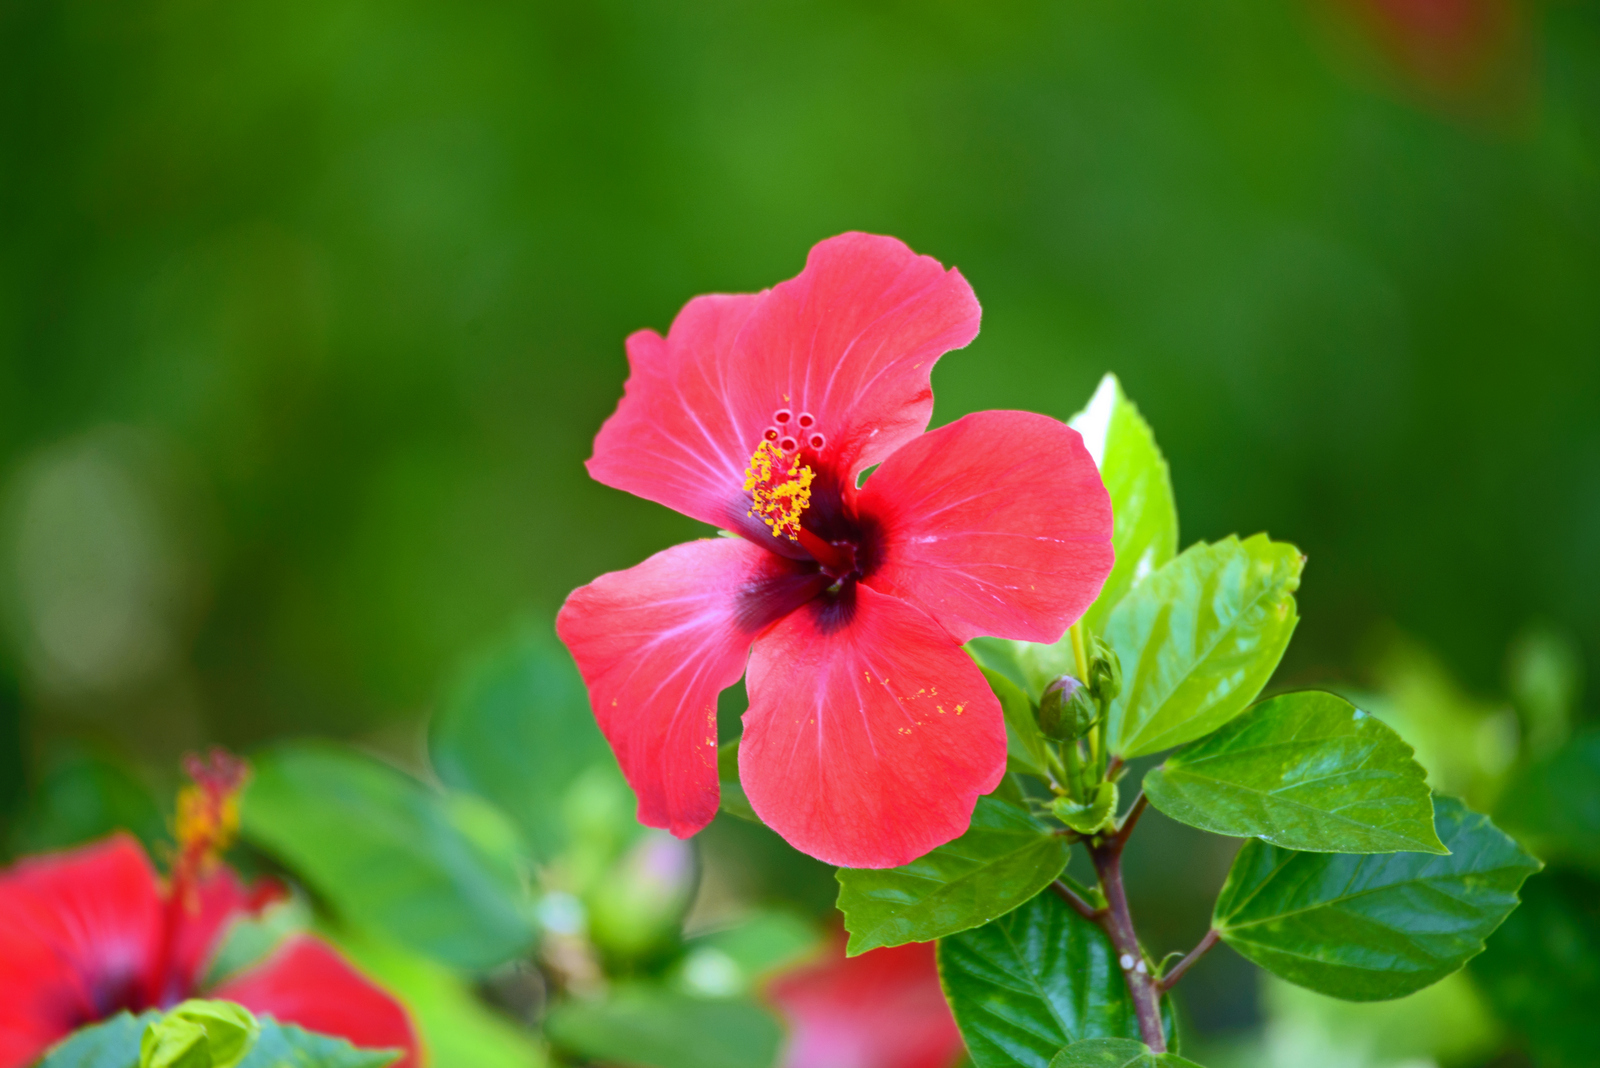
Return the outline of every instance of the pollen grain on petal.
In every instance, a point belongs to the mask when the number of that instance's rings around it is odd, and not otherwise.
[[[761,519],[770,529],[775,537],[785,537],[797,542],[800,529],[800,517],[809,504],[814,473],[811,468],[801,463],[798,453],[789,454],[769,440],[762,440],[748,463],[744,489],[752,494],[752,502],[747,514]]]

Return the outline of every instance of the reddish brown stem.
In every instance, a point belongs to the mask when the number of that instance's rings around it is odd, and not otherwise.
[[[1141,792],[1112,838],[1119,851],[1131,835],[1139,820],[1148,805],[1147,797]]]
[[[1097,846],[1091,846],[1090,851],[1107,905],[1098,921],[1110,938],[1119,957],[1118,962],[1133,1002],[1142,1040],[1154,1053],[1166,1052],[1166,1038],[1160,1011],[1160,992],[1145,960],[1134,929],[1122,880],[1121,857],[1125,837],[1120,833]],[[1137,805],[1122,829],[1129,830],[1141,809]]]
[[[1052,883],[1052,889],[1076,911],[1085,918],[1093,922],[1100,923],[1104,910],[1095,908],[1059,879]]]
[[[1171,989],[1185,973],[1217,943],[1219,935],[1216,929],[1211,928],[1197,945],[1158,981],[1157,985],[1162,994]]]

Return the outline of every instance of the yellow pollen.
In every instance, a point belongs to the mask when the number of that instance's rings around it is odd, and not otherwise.
[[[175,827],[176,836],[181,849],[206,854],[214,854],[226,849],[232,843],[239,826],[239,812],[238,799],[235,793],[220,795],[199,785],[191,785],[183,788],[178,794]]]
[[[810,487],[814,477],[812,469],[800,463],[798,454],[790,458],[774,443],[763,439],[749,461],[744,489],[752,494],[752,504],[747,514],[761,519],[776,537],[782,536],[797,542],[800,529],[800,517],[810,502]]]

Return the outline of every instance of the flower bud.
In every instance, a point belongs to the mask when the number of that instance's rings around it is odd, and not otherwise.
[[[1047,685],[1041,697],[1038,718],[1040,730],[1045,736],[1057,741],[1072,741],[1083,735],[1096,720],[1097,710],[1086,687],[1078,680],[1068,675],[1061,675]]]
[[[1116,652],[1097,636],[1091,639],[1088,687],[1095,699],[1103,704],[1108,704],[1120,693],[1122,686],[1122,669]]]

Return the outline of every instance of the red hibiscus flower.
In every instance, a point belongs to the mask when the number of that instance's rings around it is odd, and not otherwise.
[[[818,244],[801,275],[760,294],[697,297],[679,313],[666,338],[644,330],[627,339],[631,374],[617,412],[603,425],[587,467],[594,478],[739,535],[679,545],[573,592],[556,622],[585,679],[598,721],[639,799],[639,820],[687,837],[708,823],[718,808],[715,701],[747,670],[750,702],[740,752],[741,783],[760,817],[797,848],[831,863],[855,867],[898,866],[963,833],[978,795],[994,789],[1005,770],[1005,733],[1000,706],[960,643],[979,634],[1052,642],[1091,604],[1112,564],[1111,504],[1079,434],[1054,419],[1025,412],[981,412],[924,434],[932,409],[930,373],[937,358],[976,336],[981,310],[963,276],[887,237],[851,233]]]
[[[177,829],[180,844],[169,885],[160,879],[141,846],[126,833],[60,854],[25,859],[0,874],[0,1068],[24,1068],[72,1031],[125,1010],[136,1013],[171,1006],[195,995],[225,999],[312,1031],[341,1036],[364,1048],[404,1048],[401,1068],[417,1068],[420,1063],[416,1036],[404,1007],[357,972],[330,946],[306,935],[290,938],[262,963],[209,989],[200,989],[203,970],[231,921],[254,913],[282,893],[274,884],[248,888],[214,858],[237,826],[235,795],[242,782],[243,765],[221,754],[208,765],[190,763],[196,784],[180,796]]]
[[[845,958],[843,936],[834,939],[825,960],[777,978],[766,992],[789,1023],[790,1038],[780,1062],[781,1068],[949,1068],[959,1060],[965,1047],[939,984],[933,944],[925,943],[878,949],[852,958]]]

